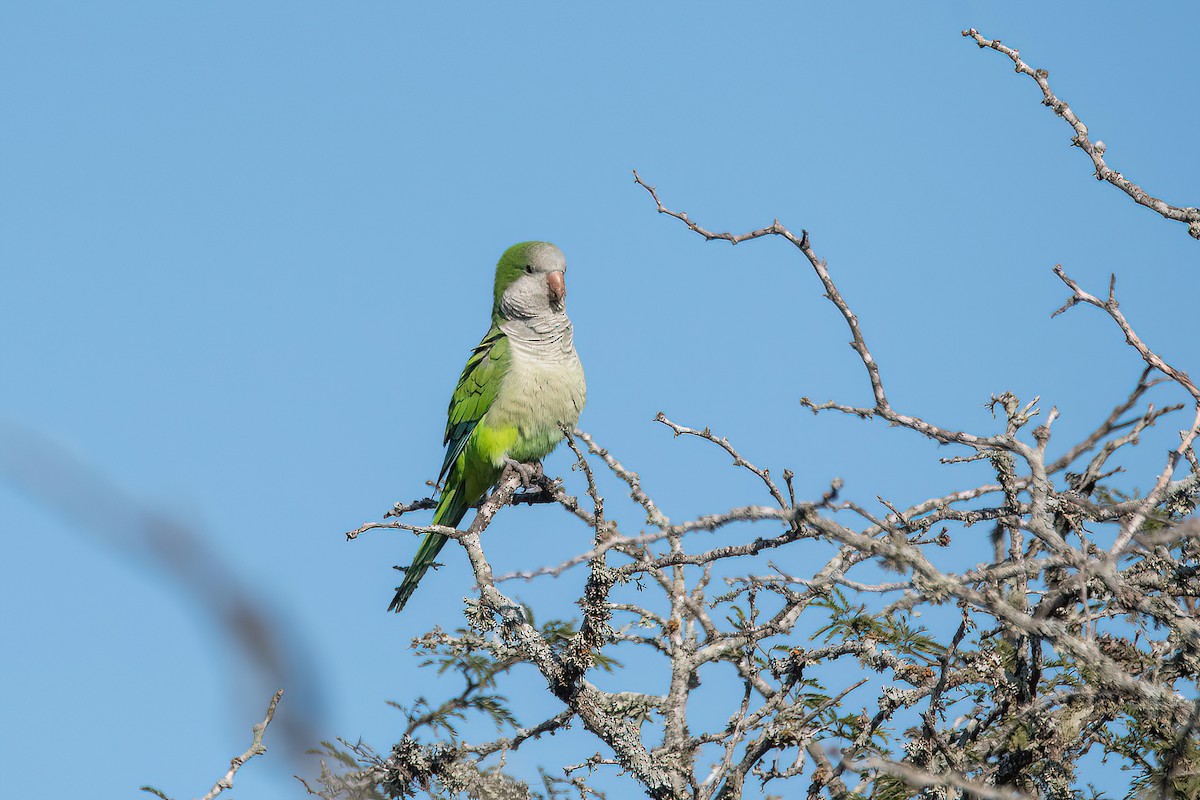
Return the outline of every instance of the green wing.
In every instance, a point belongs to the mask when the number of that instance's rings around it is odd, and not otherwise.
[[[510,362],[509,340],[498,327],[493,326],[469,358],[450,401],[445,439],[447,450],[439,478],[443,488],[433,520],[435,524],[457,527],[468,507],[479,498],[468,495],[479,490],[473,483],[491,483],[495,476],[479,478],[479,465],[462,464],[456,471],[454,465],[464,450],[473,432],[493,403]],[[389,608],[398,612],[403,609],[423,576],[434,563],[447,538],[439,534],[431,533],[425,536]]]
[[[508,339],[498,326],[493,325],[478,346],[473,349],[450,401],[444,442],[447,447],[445,458],[437,482],[442,483],[450,471],[455,461],[463,451],[472,432],[491,406],[497,394],[501,382],[509,367],[510,361],[510,352]]]

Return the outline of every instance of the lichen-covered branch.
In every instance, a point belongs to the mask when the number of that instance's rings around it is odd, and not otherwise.
[[[978,798],[993,800],[1074,800],[1084,788],[1081,759],[1098,754],[1127,766],[1138,790],[1184,793],[1200,785],[1197,687],[1200,680],[1200,532],[1194,510],[1200,497],[1200,391],[1182,366],[1165,360],[1120,311],[1113,281],[1102,299],[1054,267],[1071,294],[1060,312],[1084,304],[1105,311],[1114,333],[1146,366],[1126,396],[1113,397],[1069,442],[1058,420],[1079,412],[1049,402],[1061,387],[1043,386],[1044,397],[1020,398],[1002,387],[982,400],[994,416],[977,430],[956,430],[894,406],[862,323],[805,230],[797,236],[779,222],[743,233],[716,232],[664,203],[657,189],[633,173],[658,210],[709,241],[744,242],[775,235],[793,245],[846,325],[873,404],[800,401],[822,420],[828,410],[903,428],[947,448],[928,468],[975,479],[909,497],[881,497],[829,474],[826,490],[799,497],[787,464],[767,464],[709,427],[657,414],[656,429],[705,442],[711,456],[755,477],[756,499],[689,510],[650,491],[653,483],[583,430],[563,431],[576,458],[575,472],[524,495],[564,509],[553,530],[527,530],[522,541],[576,537],[575,556],[497,576],[483,534],[498,513],[512,514],[522,477],[510,467],[464,531],[393,520],[359,527],[445,533],[474,577],[460,629],[430,631],[412,644],[427,664],[466,681],[439,701],[410,697],[401,707],[408,724],[385,756],[360,743],[327,746],[348,769],[325,769],[314,792],[325,797],[593,797],[619,786],[619,796],[701,800],[742,797],[752,785],[769,794],[835,799]],[[575,757],[543,770],[541,787],[508,769],[507,754],[561,733],[583,743]],[[535,675],[554,699],[554,712],[523,720],[502,691],[517,674]],[[1075,127],[1079,144],[1107,171],[1082,125],[1016,53],[971,32],[981,44],[1006,53],[1041,85],[1051,105]],[[1131,450],[1151,440],[1168,454],[1160,470],[1131,476]],[[535,610],[513,599],[520,582],[561,582]],[[481,739],[468,724],[477,717],[500,730]],[[1142,191],[1105,170],[1101,176],[1138,198]],[[394,508],[393,518],[429,508],[420,501]],[[1164,432],[1164,420],[1190,427]]]
[[[695,436],[757,477],[768,503],[672,520],[644,488],[640,476],[584,431],[568,432],[591,510],[553,483],[549,496],[590,530],[590,548],[557,565],[494,577],[480,536],[520,485],[519,475],[509,470],[466,531],[448,531],[469,558],[480,595],[467,605],[467,626],[454,634],[435,632],[420,643],[464,664],[486,651],[490,672],[447,701],[411,715],[406,739],[363,773],[394,797],[418,788],[447,795],[499,775],[486,759],[576,722],[596,739],[597,755],[562,769],[574,792],[596,793],[582,773],[616,766],[650,798],[738,798],[751,778],[765,786],[801,780],[809,797],[924,791],[998,798],[1068,798],[1079,780],[1077,761],[1095,745],[1141,769],[1145,781],[1191,780],[1200,768],[1200,753],[1186,745],[1196,724],[1193,690],[1200,673],[1200,629],[1192,615],[1200,592],[1200,536],[1189,516],[1200,493],[1200,472],[1192,448],[1200,421],[1183,433],[1173,461],[1145,497],[1129,498],[1104,483],[1119,472],[1111,464],[1184,404],[1145,404],[1149,391],[1173,386],[1194,402],[1196,389],[1184,372],[1159,358],[1118,311],[1114,293],[1102,302],[1058,271],[1078,302],[1103,308],[1148,368],[1102,422],[1080,441],[1053,449],[1055,409],[1034,429],[1040,405],[1004,391],[990,398],[1001,432],[957,432],[891,409],[879,369],[827,266],[805,253],[829,297],[849,321],[878,403],[861,416],[881,418],[990,461],[996,481],[905,504],[878,497],[879,511],[843,497],[840,480],[818,499],[799,501],[725,437],[657,415],[675,436]],[[554,580],[583,565],[589,570],[583,594],[574,601],[583,621],[535,625],[529,611],[499,590],[507,580]],[[483,693],[519,662],[534,666],[563,707],[561,713],[528,728],[494,710],[495,693]],[[593,669],[620,669],[607,650],[618,645],[639,647],[661,660],[661,694],[603,691],[586,677]],[[501,716],[515,733],[485,744],[422,744],[416,737],[443,716],[472,710]],[[689,697],[705,680],[732,680],[740,687],[724,716],[689,714]],[[649,526],[630,536],[605,505],[603,471]],[[980,565],[953,544],[981,523],[994,526],[995,561]],[[916,614],[955,604],[962,619],[951,636],[919,625]],[[802,543],[832,546],[832,555],[801,573],[793,552]],[[744,240],[755,237],[714,234],[661,204],[656,191],[639,180],[662,211],[710,239]],[[886,582],[855,577],[881,568],[898,576]],[[534,791],[510,776],[504,786],[525,798]],[[876,707],[871,714],[849,712],[849,703]],[[1172,467],[1187,463],[1192,472],[1177,479]],[[1066,470],[1090,453],[1081,474]],[[973,459],[942,458],[945,468]]]

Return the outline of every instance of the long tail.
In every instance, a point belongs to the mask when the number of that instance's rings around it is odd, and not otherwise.
[[[414,592],[419,582],[434,562],[438,554],[446,542],[448,537],[438,534],[431,533],[426,535],[404,577],[388,610],[400,612]],[[463,497],[463,486],[444,488],[433,518],[433,524],[454,527],[461,521],[469,505]]]

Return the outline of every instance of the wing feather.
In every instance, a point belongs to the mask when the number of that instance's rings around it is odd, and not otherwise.
[[[510,351],[507,337],[497,326],[493,326],[478,345],[473,350],[463,371],[449,404],[447,425],[445,434],[446,454],[438,479],[442,483],[456,460],[463,451],[474,429],[490,408],[497,395],[500,384],[509,367]]]

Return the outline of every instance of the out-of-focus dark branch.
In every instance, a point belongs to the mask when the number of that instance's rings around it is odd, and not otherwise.
[[[0,421],[0,477],[25,493],[35,502],[61,516],[66,522],[132,559],[145,560],[155,569],[161,570],[202,613],[213,616],[218,628],[251,664],[257,682],[289,687],[289,712],[278,725],[284,751],[298,768],[305,754],[319,738],[322,725],[321,690],[310,649],[291,622],[262,597],[257,588],[241,584],[219,553],[206,544],[206,539],[182,518],[145,507],[57,443],[31,431]]]

